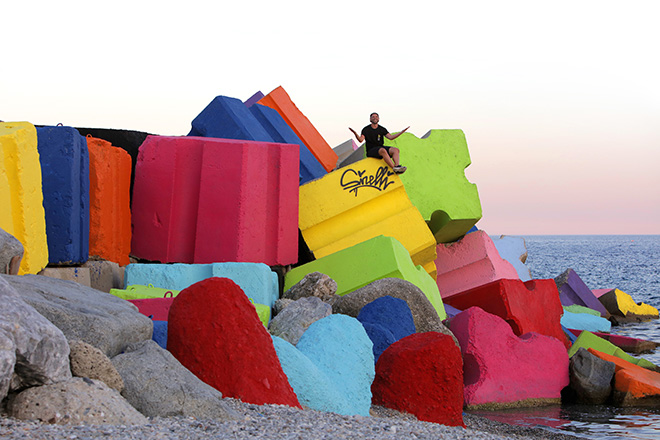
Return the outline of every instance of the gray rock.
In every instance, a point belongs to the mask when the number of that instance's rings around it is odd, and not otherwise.
[[[11,274],[15,275],[18,274],[19,267],[24,254],[24,248],[21,242],[12,235],[0,228],[0,273]]]
[[[273,317],[280,313],[283,309],[290,305],[294,303],[294,300],[285,298],[281,298],[277,300],[276,300],[273,307]]]
[[[333,304],[333,313],[339,313],[357,317],[362,307],[377,299],[388,295],[406,301],[412,313],[417,333],[433,331],[451,335],[458,346],[458,341],[448,328],[444,326],[435,309],[422,291],[412,283],[398,278],[384,278],[373,282],[364,287],[342,296]]]
[[[123,380],[110,360],[101,350],[82,341],[74,341],[70,343],[70,362],[72,374],[77,377],[85,377],[102,381],[111,388],[121,393],[124,387]]]
[[[319,298],[323,301],[332,305],[339,297],[336,293],[337,289],[337,285],[335,281],[328,276],[318,272],[313,272],[304,276],[302,279],[283,294],[283,298],[296,300],[301,298],[314,296]]]
[[[116,391],[110,388],[102,382],[86,378],[73,378],[66,382],[30,388],[9,399],[7,410],[9,415],[18,419],[27,420],[38,420],[44,422],[58,424],[106,424],[139,425],[148,423],[147,419],[134,408]]]
[[[137,409],[143,414],[150,417],[182,416],[218,420],[230,420],[236,417],[233,411],[226,406],[219,391],[203,382],[178,362],[170,352],[163,349],[153,341],[149,340],[129,346],[124,353],[114,357],[112,361],[122,377],[125,385],[123,396]]]
[[[612,391],[611,382],[615,372],[615,364],[599,358],[583,348],[579,348],[577,352],[570,359],[569,367],[570,387],[575,393],[578,402],[589,404],[604,404],[609,397]]]
[[[14,287],[23,300],[29,304],[61,330],[69,340],[82,340],[99,349],[110,358],[119,353],[129,344],[151,339],[153,327],[152,321],[147,317],[139,313],[137,307],[127,301],[89,287],[83,286],[75,282],[59,280],[36,275],[15,276],[7,275],[0,275],[5,280]]]
[[[69,366],[69,346],[63,333],[43,316],[21,299],[17,292],[4,279],[0,278],[0,332],[3,336],[0,340],[2,356],[1,364],[3,374],[0,378],[0,400],[4,399],[8,391],[19,390],[26,387],[51,383],[66,380],[72,377]],[[11,350],[14,352],[12,365]]]
[[[269,332],[273,335],[280,337],[295,346],[298,342],[303,334],[309,327],[313,323],[323,318],[332,314],[332,306],[322,301],[317,297],[307,297],[298,299],[279,313],[276,317],[272,319],[269,325]]]

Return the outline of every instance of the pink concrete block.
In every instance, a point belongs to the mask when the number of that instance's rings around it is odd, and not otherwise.
[[[286,265],[296,263],[298,255],[298,205],[299,145],[211,138],[148,136],[140,148],[136,167],[133,194],[133,231],[132,254],[139,258],[164,262],[197,263],[232,262],[253,262],[271,265]]]
[[[596,298],[599,298],[605,294],[610,292],[615,289],[609,289],[605,288],[607,289],[592,289],[592,292]]]
[[[452,318],[450,328],[460,343],[464,364],[464,395],[466,407],[472,408],[500,406],[504,407],[538,403],[559,403],[562,389],[569,384],[569,360],[567,352],[563,344],[555,338],[531,332],[518,337],[503,319],[488,313],[477,307],[472,307]]]
[[[513,265],[500,256],[492,240],[484,231],[479,230],[464,236],[460,241],[446,245],[441,243],[436,247],[437,255],[435,262],[437,270],[437,276],[436,281],[442,298],[446,298],[461,292],[501,279],[520,279]]]
[[[159,321],[168,321],[169,310],[174,298],[170,297],[171,298],[154,298],[144,299],[128,300],[137,307],[140,313],[151,318],[152,320]]]

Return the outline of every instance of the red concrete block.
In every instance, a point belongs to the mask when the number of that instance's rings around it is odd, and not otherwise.
[[[412,334],[390,345],[380,356],[376,365],[376,376],[372,385],[373,403],[415,415],[420,420],[454,426],[465,426],[462,419],[463,399],[463,381],[461,353],[451,336],[435,332]]]
[[[299,145],[210,138],[149,136],[140,148],[133,192],[133,232],[132,252],[136,257],[164,262],[196,263],[233,262],[252,262],[270,265],[286,265],[296,263],[298,256],[298,205]]]
[[[476,306],[505,320],[511,327],[514,333],[519,336],[529,332],[535,332],[558,339],[568,349],[571,344],[561,327],[560,321],[563,311],[557,288],[553,280],[531,280],[523,283],[521,280],[503,279],[468,290],[444,299],[444,303],[461,310]]]
[[[565,347],[557,339],[535,333],[527,333],[520,337],[516,336],[504,320],[477,307],[472,307],[452,318],[450,328],[460,343],[464,364],[464,387],[465,404],[467,408],[494,407],[503,407],[560,403],[561,391],[569,382],[569,359]]]
[[[258,101],[258,103],[274,109],[278,112],[289,126],[303,142],[321,164],[326,171],[330,172],[336,167],[338,156],[312,124],[309,120],[297,107],[293,102],[285,90],[280,86]]]
[[[443,299],[472,288],[486,284],[501,279],[519,279],[517,271],[513,265],[501,257],[495,245],[486,232],[479,230],[466,235],[459,241],[449,244],[439,244],[436,248],[437,256],[435,262],[437,273],[436,281]]]
[[[167,298],[155,298],[127,300],[132,303],[137,307],[139,312],[155,321],[168,321],[169,312],[174,298],[171,297]]]
[[[199,282],[183,290],[174,299],[169,315],[167,348],[183,365],[204,382],[222,392],[224,397],[233,397],[252,404],[280,404],[301,408],[298,400],[283,371],[268,331],[259,319],[252,304],[239,286],[229,279],[214,277]]]
[[[87,135],[87,145],[89,153],[90,190],[90,217],[89,250],[90,256],[94,256],[123,265],[129,264],[129,254],[131,250],[131,226],[130,193],[131,171],[132,164],[130,155],[122,149],[114,146],[109,142]]]

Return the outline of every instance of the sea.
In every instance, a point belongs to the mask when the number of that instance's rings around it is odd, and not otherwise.
[[[660,309],[660,235],[534,235],[524,237],[528,253],[526,263],[534,279],[553,279],[569,268],[573,269],[590,289],[617,288],[632,296],[636,302],[643,302]],[[660,407],[624,408],[602,405],[561,405],[540,408],[493,411],[470,411],[497,421],[518,425],[541,427],[548,430],[590,439],[660,439]],[[660,319],[640,323],[612,326],[612,333],[660,342]],[[640,356],[660,366],[660,348],[654,352]]]

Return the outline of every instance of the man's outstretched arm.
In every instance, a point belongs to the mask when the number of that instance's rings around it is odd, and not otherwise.
[[[406,128],[394,135],[393,135],[390,133],[386,134],[385,137],[390,140],[394,140],[395,139],[405,132],[410,128],[410,126],[406,127]]]
[[[365,136],[361,134],[359,136],[358,134],[355,130],[349,127],[349,129],[355,136],[358,141],[359,142],[363,142],[365,138]]]

